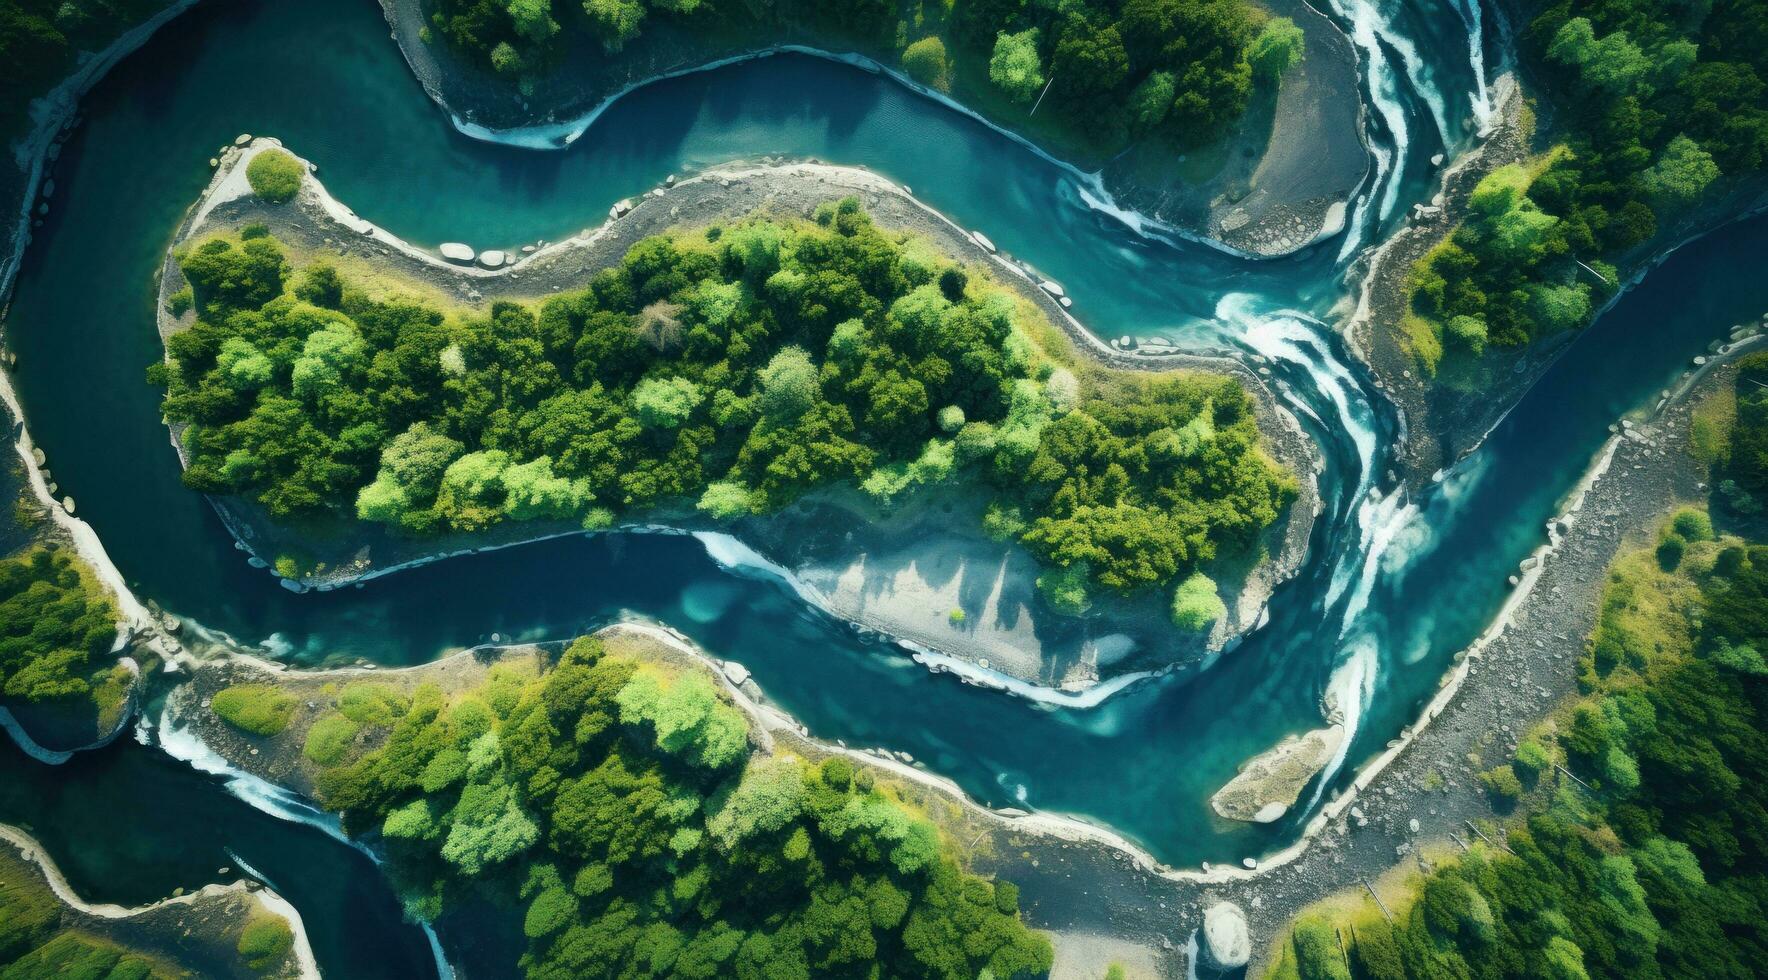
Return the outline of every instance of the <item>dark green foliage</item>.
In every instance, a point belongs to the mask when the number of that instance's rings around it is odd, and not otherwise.
[[[786,226],[760,221],[643,241],[581,292],[552,298],[535,310],[500,302],[486,314],[450,318],[404,301],[371,303],[327,266],[303,270],[288,296],[289,270],[272,239],[204,242],[181,257],[201,318],[169,341],[167,420],[186,423],[187,485],[208,492],[250,495],[278,519],[325,515],[384,523],[412,535],[479,530],[507,520],[571,521],[595,529],[667,504],[692,504],[718,520],[773,512],[825,484],[856,482],[886,506],[912,488],[971,472],[998,489],[989,532],[1019,538],[1053,566],[1090,569],[1092,587],[1125,592],[1164,585],[1227,553],[1248,549],[1294,495],[1293,481],[1260,453],[1252,399],[1232,378],[1192,374],[1082,381],[1052,363],[1020,324],[1012,296],[939,259],[922,242],[886,237],[852,200],[820,209],[816,223]]]
[[[396,878],[413,913],[432,918],[472,895],[514,910],[528,944],[520,967],[528,977],[634,976],[751,977],[868,975],[868,971],[969,980],[986,969],[1001,977],[1042,975],[1052,962],[1048,942],[1018,922],[1017,889],[965,874],[943,853],[937,831],[838,757],[815,768],[792,756],[733,756],[722,749],[727,734],[706,718],[729,713],[744,738],[748,721],[694,671],[630,658],[589,637],[572,644],[553,669],[532,681],[492,680],[479,690],[447,698],[435,687],[422,687],[402,703],[381,747],[320,776],[319,796],[356,833],[378,828]]]
[[[0,690],[6,697],[38,702],[78,697],[92,693],[94,673],[113,667],[106,656],[115,638],[115,613],[109,601],[83,581],[75,560],[52,547],[0,562]]]
[[[1737,366],[1738,378],[1736,385],[1736,419],[1731,431],[1729,456],[1724,474],[1747,494],[1757,498],[1768,499],[1768,353],[1755,353],[1740,359]]]

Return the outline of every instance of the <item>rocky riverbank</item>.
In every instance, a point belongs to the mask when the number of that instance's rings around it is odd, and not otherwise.
[[[1060,288],[920,203],[905,190],[867,171],[809,163],[740,165],[676,181],[618,205],[606,223],[563,242],[484,251],[460,242],[453,262],[416,248],[353,214],[312,177],[290,205],[268,205],[251,194],[244,175],[246,161],[276,141],[245,139],[226,154],[207,192],[192,209],[173,246],[248,224],[262,224],[296,256],[324,257],[346,273],[450,307],[482,308],[497,300],[533,300],[582,285],[593,271],[615,263],[636,241],[663,231],[704,226],[756,213],[803,217],[825,202],[857,195],[881,228],[915,234],[1011,291],[1061,332],[1052,339],[1113,369],[1206,371],[1231,375],[1254,396],[1265,450],[1296,476],[1301,495],[1265,538],[1264,559],[1221,579],[1229,614],[1205,636],[1180,636],[1155,599],[1113,603],[1079,620],[1050,613],[1033,595],[1038,566],[1019,545],[994,542],[981,533],[976,502],[959,491],[930,493],[890,514],[880,514],[851,489],[821,492],[778,515],[717,526],[685,506],[657,512],[641,529],[733,533],[802,594],[839,617],[956,657],[983,683],[994,675],[1047,688],[1087,689],[1110,675],[1191,665],[1228,647],[1260,621],[1272,590],[1300,569],[1316,509],[1316,448],[1258,375],[1231,357],[1187,355],[1168,348],[1110,346],[1091,335],[1070,313]],[[291,589],[334,588],[457,554],[580,532],[573,524],[509,521],[480,534],[410,540],[353,522],[323,540],[270,522],[261,510],[234,499],[215,499],[220,514],[258,566],[272,566],[284,552],[306,552],[324,570],[284,580]],[[166,299],[184,284],[176,262],[169,254],[161,279],[160,331],[166,337],[192,320],[171,315]]]
[[[1122,215],[1135,227],[1162,231],[1252,258],[1278,257],[1297,251],[1343,230],[1348,204],[1369,170],[1369,152],[1364,142],[1356,57],[1349,40],[1332,21],[1300,0],[1267,0],[1259,5],[1300,25],[1306,36],[1305,60],[1287,73],[1274,100],[1264,95],[1218,144],[1185,151],[1155,140],[1139,143],[1110,160],[1075,160],[1045,147],[958,98],[915,81],[897,70],[887,51],[847,51],[847,45],[795,28],[760,45],[752,38],[697,33],[666,22],[648,23],[643,35],[614,58],[581,38],[553,70],[523,88],[469,63],[431,33],[421,0],[380,0],[393,35],[418,81],[463,133],[476,138],[532,147],[567,147],[618,98],[653,82],[785,53],[825,58],[882,76],[989,126],[1071,173],[1095,194],[1102,211]],[[1186,157],[1223,161],[1204,175],[1189,174]]]

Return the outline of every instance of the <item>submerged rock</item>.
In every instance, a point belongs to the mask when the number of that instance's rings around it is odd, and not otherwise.
[[[1249,926],[1243,910],[1236,904],[1224,901],[1213,905],[1204,912],[1200,950],[1208,965],[1224,970],[1244,967],[1250,960],[1251,944]]]
[[[1293,807],[1303,789],[1325,766],[1337,751],[1344,738],[1344,728],[1335,724],[1300,736],[1288,736],[1276,746],[1248,761],[1236,776],[1211,797],[1212,810],[1224,818],[1249,822],[1270,823],[1279,819]]]

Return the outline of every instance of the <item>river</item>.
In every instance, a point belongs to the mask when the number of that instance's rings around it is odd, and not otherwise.
[[[84,125],[57,164],[55,205],[24,259],[8,323],[32,434],[139,596],[301,665],[357,659],[408,665],[487,638],[559,638],[630,613],[670,622],[710,650],[746,663],[769,695],[821,737],[908,751],[985,802],[1070,813],[1111,826],[1175,865],[1237,861],[1291,840],[1299,816],[1268,828],[1224,824],[1205,801],[1247,757],[1321,721],[1320,698],[1331,689],[1359,732],[1342,761],[1366,759],[1394,735],[1503,600],[1505,575],[1542,539],[1542,525],[1614,421],[1733,321],[1768,307],[1768,286],[1748,266],[1768,250],[1768,222],[1740,224],[1683,251],[1589,331],[1473,457],[1418,501],[1390,492],[1381,479],[1396,423],[1316,316],[1339,295],[1345,240],[1274,262],[1247,262],[1195,244],[1150,241],[1087,204],[1080,184],[1010,140],[872,74],[794,55],[659,83],[619,101],[567,151],[537,152],[478,142],[456,133],[411,77],[372,2],[313,0],[304,4],[236,3],[200,6],[119,67],[87,100]],[[610,203],[676,173],[767,153],[870,166],[1064,284],[1092,329],[1272,357],[1281,388],[1322,446],[1324,512],[1307,569],[1273,599],[1271,623],[1209,671],[1141,682],[1089,709],[1034,703],[931,676],[900,651],[809,608],[778,582],[721,569],[694,538],[622,535],[564,539],[439,563],[339,592],[295,596],[247,565],[206,503],[184,488],[143,369],[161,355],[151,310],[155,276],[174,225],[208,180],[207,158],[240,132],[274,135],[317,164],[333,195],[407,240],[508,248],[596,224]],[[1484,72],[1466,4],[1387,12],[1347,1],[1334,9],[1363,51],[1376,168],[1351,230],[1360,242],[1375,240],[1429,184],[1431,156],[1460,149],[1485,112],[1472,80]],[[9,752],[0,761],[13,785],[74,787],[96,808],[172,793],[239,827],[284,826],[338,868],[361,857],[309,829],[267,823],[202,778],[130,743],[50,775]],[[131,902],[205,879],[196,866],[158,866],[130,898],[109,894],[95,871],[91,898]],[[316,931],[341,910],[300,901],[301,862],[275,867],[241,851],[300,907]],[[132,847],[187,847],[175,825],[113,828]],[[47,821],[27,792],[0,795],[0,820]],[[353,912],[408,939],[383,888],[380,909]],[[66,863],[88,834],[68,832],[46,842]],[[119,878],[128,854],[98,862]]]

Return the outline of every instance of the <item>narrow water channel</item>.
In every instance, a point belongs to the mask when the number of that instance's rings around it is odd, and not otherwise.
[[[984,801],[1074,813],[1114,827],[1174,864],[1235,861],[1287,840],[1294,826],[1252,828],[1216,821],[1205,802],[1244,758],[1320,721],[1320,697],[1334,687],[1352,701],[1362,723],[1346,762],[1366,757],[1392,737],[1502,600],[1505,575],[1540,539],[1542,525],[1619,412],[1637,403],[1732,321],[1768,308],[1768,284],[1753,270],[1768,253],[1768,221],[1739,224],[1681,252],[1586,334],[1476,455],[1423,499],[1373,499],[1394,424],[1318,321],[1279,310],[1320,311],[1337,296],[1340,242],[1280,261],[1249,263],[1199,246],[1152,243],[1083,204],[1076,182],[1011,141],[875,76],[807,58],[782,57],[653,85],[618,103],[568,151],[543,153],[479,143],[455,133],[409,75],[371,2],[312,0],[305,4],[217,3],[174,24],[91,95],[84,125],[57,165],[55,206],[24,260],[8,325],[26,412],[53,470],[140,596],[300,664],[356,659],[407,665],[489,637],[561,638],[629,612],[671,622],[712,651],[747,663],[765,690],[822,737],[907,750]],[[207,158],[239,132],[276,135],[317,163],[331,192],[368,218],[417,243],[464,239],[484,249],[561,236],[595,222],[611,203],[674,173],[768,153],[871,166],[1067,285],[1082,319],[1103,335],[1164,336],[1195,349],[1255,350],[1277,357],[1277,375],[1324,448],[1326,507],[1308,570],[1274,599],[1271,624],[1208,672],[1143,682],[1088,710],[1032,704],[929,675],[899,651],[810,609],[777,583],[728,573],[691,538],[622,535],[565,539],[440,563],[341,592],[293,596],[247,565],[204,501],[184,488],[143,369],[161,355],[151,313],[153,280],[178,217],[208,180]],[[1430,172],[1415,158],[1459,145],[1481,108],[1471,95],[1465,7],[1443,4],[1438,19],[1380,20],[1371,50],[1390,60],[1368,82],[1397,113],[1377,127],[1392,157],[1373,187],[1371,229],[1402,212]],[[60,820],[31,801],[57,784],[99,811],[208,780],[135,746],[121,746],[49,774],[8,753],[0,819],[47,825]],[[120,875],[129,858],[114,847],[192,848],[179,824],[142,822],[90,859]],[[301,902],[301,868],[241,852],[320,927],[337,909]],[[266,821],[209,783],[187,792],[219,823]],[[145,893],[203,880],[198,866],[137,864]],[[82,851],[102,827],[76,822],[47,842],[58,856]],[[353,852],[302,828],[331,862],[360,878],[374,874]]]

